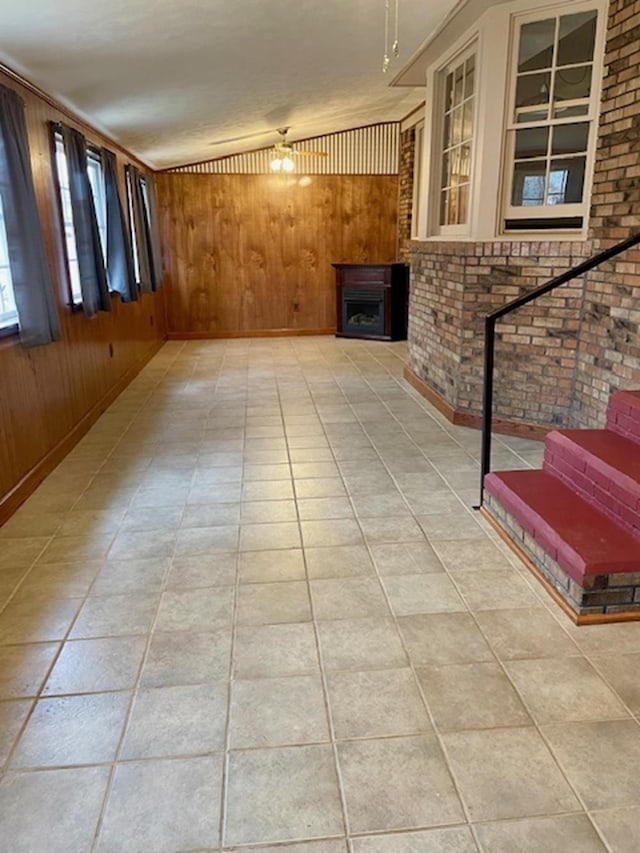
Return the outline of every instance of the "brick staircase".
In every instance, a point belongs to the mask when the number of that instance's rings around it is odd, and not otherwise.
[[[485,479],[484,512],[574,620],[578,624],[640,619],[640,390],[614,393],[609,400],[606,428],[601,430],[570,430],[552,431],[546,436],[543,470],[491,472]]]

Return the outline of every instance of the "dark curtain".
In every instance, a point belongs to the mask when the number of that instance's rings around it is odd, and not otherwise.
[[[85,137],[73,128],[62,126],[62,131],[69,178],[69,186],[78,261],[83,308],[86,315],[92,318],[99,310],[111,311],[111,303],[92,191],[87,170],[87,146]]]
[[[157,204],[154,180],[148,176],[143,176],[135,166],[129,165],[127,169],[132,201],[132,212],[137,245],[140,275],[140,289],[144,292],[151,292],[159,289],[162,282],[162,266],[160,242],[158,227]]]
[[[26,346],[44,345],[59,339],[61,335],[38,211],[33,180],[23,102],[13,90],[0,85],[0,193],[2,197],[7,235],[10,268],[19,320],[21,341]]]
[[[131,242],[127,221],[122,204],[118,186],[116,154],[103,147],[101,153],[105,185],[107,221],[107,273],[110,289],[120,294],[123,303],[138,300],[138,292],[133,263]]]

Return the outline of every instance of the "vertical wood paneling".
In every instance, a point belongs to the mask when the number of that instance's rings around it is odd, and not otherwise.
[[[0,520],[2,516],[2,501],[76,426],[123,377],[145,358],[165,335],[164,307],[162,293],[143,297],[138,303],[123,305],[117,296],[112,299],[112,312],[89,320],[81,313],[72,313],[66,304],[66,283],[62,246],[62,231],[58,216],[50,156],[48,122],[54,120],[72,123],[66,116],[33,93],[0,72],[0,82],[16,89],[25,101],[27,122],[36,190],[64,339],[45,347],[25,350],[15,338],[0,339]],[[91,141],[116,150],[123,193],[125,156],[96,133],[89,133],[85,126],[78,125]]]
[[[340,262],[369,263],[396,261],[398,184],[396,176],[310,176],[210,175],[161,173],[157,177],[166,280],[168,331],[176,336],[257,333],[274,330],[305,331],[325,331],[335,328],[335,276],[331,264]]]

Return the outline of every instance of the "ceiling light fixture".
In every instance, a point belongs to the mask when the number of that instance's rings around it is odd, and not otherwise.
[[[384,37],[384,53],[382,67],[383,73],[387,73],[389,69],[391,58],[389,54],[389,30],[390,8],[390,0],[385,0],[385,14]],[[394,40],[391,49],[391,55],[396,59],[399,55],[399,0],[395,0],[394,23]]]

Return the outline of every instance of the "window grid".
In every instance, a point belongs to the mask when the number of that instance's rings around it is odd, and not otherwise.
[[[440,227],[465,224],[468,220],[469,194],[471,175],[471,150],[473,134],[475,91],[475,53],[456,63],[444,76],[444,116],[442,140],[442,156],[440,190],[439,221]]]
[[[508,216],[530,217],[533,212],[547,217],[551,206],[560,214],[579,212],[583,201],[594,114],[592,91],[597,15],[597,9],[524,22],[519,29],[511,117],[509,124],[511,172]],[[567,61],[566,53],[580,49],[565,40],[581,27],[586,28],[586,53],[576,61]],[[547,29],[547,47],[523,60],[524,46],[528,35],[533,43],[544,44],[544,29]],[[546,52],[548,57],[537,61]]]
[[[0,197],[0,329],[6,330],[18,325],[18,317],[14,294],[12,278],[9,260],[9,254],[2,201]]]

